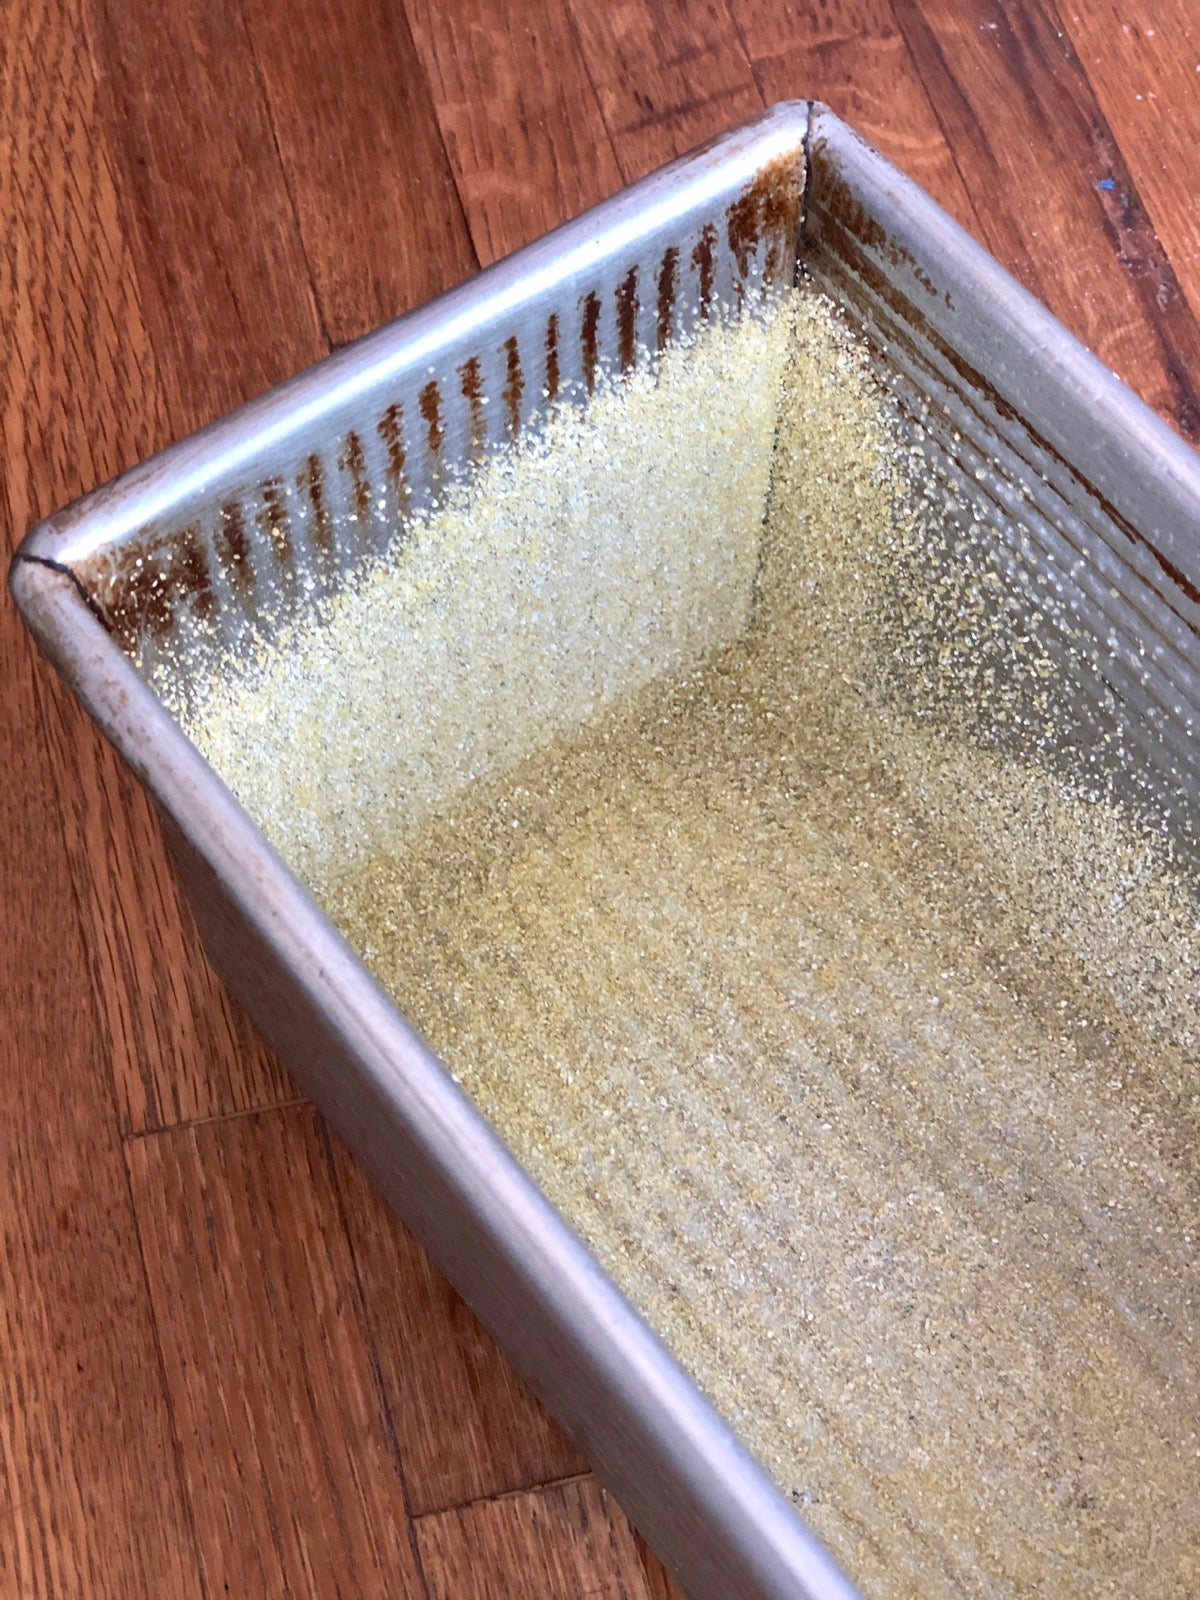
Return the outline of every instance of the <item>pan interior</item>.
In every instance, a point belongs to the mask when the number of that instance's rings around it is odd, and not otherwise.
[[[196,704],[188,730],[559,1207],[868,1594],[1086,1595],[1191,1594],[1200,1557],[1200,1394],[1194,1264],[1200,1209],[1196,903],[1192,876],[1100,729],[1047,748],[1069,720],[1072,634],[1049,591],[1035,609],[929,464],[913,417],[833,304],[804,283],[790,299],[713,325],[493,462],[342,596]]]

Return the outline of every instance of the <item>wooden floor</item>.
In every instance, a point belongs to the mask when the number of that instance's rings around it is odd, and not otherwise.
[[[305,0],[13,0],[0,8],[0,278],[3,507],[9,546],[43,513],[780,97],[826,98],[926,187],[1179,430],[1200,438],[1200,32],[1195,0],[958,0]],[[0,616],[2,818],[0,988],[0,1595],[6,1597],[421,1597],[426,1600],[662,1599],[670,1584],[568,1442],[540,1412],[205,968],[142,795],[37,661],[8,605]]]

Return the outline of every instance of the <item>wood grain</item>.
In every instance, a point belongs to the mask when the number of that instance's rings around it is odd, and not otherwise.
[[[64,837],[85,930],[88,968],[100,1013],[107,1065],[116,1092],[121,1132],[167,1126],[296,1099],[297,1091],[275,1055],[207,966],[189,911],[181,897],[146,795],[66,695],[57,697],[45,713],[45,735],[55,753],[60,782]]]
[[[6,1006],[0,1149],[0,1595],[51,1600],[74,1595],[145,1597],[184,1592],[195,1570],[195,1547],[178,1471],[174,1437],[101,1049],[67,863],[55,825],[56,800],[51,748],[38,738],[32,654],[9,607],[0,622],[0,755],[6,775],[4,927],[12,932],[0,944],[0,989]]]
[[[26,0],[0,10],[0,297],[9,342],[0,382],[5,460],[0,495],[10,547],[31,522],[166,442],[614,191],[620,184],[779,97],[822,96],[925,185],[1178,426],[1195,432],[1200,298],[1200,19],[1187,0],[944,7],[924,0],[620,0],[618,4],[381,0],[152,5],[149,0]],[[0,982],[7,1024],[0,1049],[0,1595],[45,1597],[299,1595],[679,1597],[574,1453],[306,1106],[241,1116],[294,1095],[277,1062],[205,968],[143,796],[22,639],[10,606],[0,618],[0,754],[8,780],[0,862]]]
[[[59,810],[57,790],[74,776],[47,734],[65,700],[34,656],[10,604],[0,614],[0,767],[6,778],[0,870],[0,993],[5,1003],[0,1068],[0,1592],[26,1600],[184,1594],[196,1579],[196,1554],[134,1222]],[[154,363],[141,323],[103,144],[95,139],[95,84],[76,14],[65,4],[30,2],[0,10],[0,303],[5,311],[6,353],[0,372],[0,410],[5,452],[3,483],[4,542],[9,549],[32,517],[144,452],[154,434],[156,403]]]
[[[334,1161],[380,1376],[403,1457],[410,1503],[414,1514],[433,1511],[582,1473],[588,1465],[521,1383],[468,1309],[373,1190],[344,1147],[334,1141]]]
[[[333,0],[310,0],[299,28],[294,6],[286,0],[269,0],[246,10],[247,26],[266,93],[283,168],[295,205],[325,327],[335,346],[356,338],[467,277],[477,263],[438,128],[428,84],[401,8],[384,0],[362,0],[350,7]]]
[[[78,327],[42,322],[36,349],[44,369],[61,373],[60,412],[38,412],[36,449],[75,439],[79,458],[52,491],[10,507],[17,529],[313,356],[323,348],[312,311],[306,264],[298,246],[260,97],[231,60],[244,40],[236,29],[220,40],[218,21],[177,8],[147,18],[124,6],[110,15],[98,5],[83,16],[64,13],[64,26],[95,41],[104,81],[85,118],[59,118],[73,145],[61,152],[61,192],[47,197],[52,216],[77,202],[70,181],[87,170],[86,146],[105,175],[103,190],[86,190],[81,198],[97,212],[100,245],[121,254],[111,265],[118,298],[110,306],[94,282],[81,285]],[[148,804],[72,703],[61,697],[48,709],[46,735],[59,753],[66,840],[123,1128],[144,1128],[286,1099],[295,1094],[276,1061],[209,972],[175,886]],[[95,250],[32,257],[47,274],[70,269],[97,271],[105,256]],[[300,338],[292,321],[278,332],[278,290],[290,284],[299,296]],[[89,392],[85,373],[103,355],[108,381]],[[256,215],[266,227],[266,247],[249,239],[245,219]],[[114,130],[115,183],[100,125]],[[272,162],[277,205],[270,205]]]
[[[632,1530],[617,1506],[591,1478],[496,1499],[418,1519],[415,1528],[432,1600],[525,1600],[534,1595],[547,1600],[651,1600],[651,1591],[640,1561]]]
[[[776,0],[741,0],[735,14],[765,102],[798,97],[824,100],[943,205],[955,218],[978,235],[980,231],[972,203],[927,94],[896,23],[889,0],[845,0],[835,7],[812,0],[781,6]]]
[[[172,436],[188,433],[327,353],[306,256],[275,142],[253,51],[238,0],[180,0],[170,6],[91,0],[90,42],[101,74],[102,110],[114,157],[147,327],[156,352]]]
[[[583,53],[626,182],[631,182],[762,110],[762,102],[741,40],[723,0],[708,0],[686,7],[642,4],[640,0],[618,0],[606,5],[574,0],[570,9],[580,36]]]
[[[478,257],[486,265],[601,200],[621,187],[621,173],[571,25],[563,7],[549,0],[405,0],[413,35],[430,82],[437,114]]]
[[[1068,3],[1060,6],[1061,21],[1094,91],[1099,108],[1111,129],[1154,231],[1193,315],[1200,317],[1200,209],[1195,198],[1200,190],[1200,11],[1191,0],[1160,0],[1140,17],[1116,0],[1088,0],[1088,4]],[[1129,196],[1117,188],[1115,174],[1102,175],[1113,179],[1112,190],[1100,189],[1112,208],[1127,206]]]
[[[1200,330],[1177,289],[1171,263],[1157,240],[1123,158],[1049,1],[1022,0],[999,9],[981,0],[970,0],[949,12],[927,0],[894,0],[897,18],[977,210],[985,245],[1136,391],[1188,437],[1200,437],[1200,408],[1195,391],[1200,364]],[[1118,210],[1095,185],[1108,174],[1125,200]]]
[[[207,1585],[213,1594],[412,1598],[423,1595],[395,1446],[360,1317],[353,1260],[345,1238],[325,1141],[310,1107],[233,1118],[128,1141],[127,1157],[166,1374],[178,1423],[185,1479],[195,1515]]]

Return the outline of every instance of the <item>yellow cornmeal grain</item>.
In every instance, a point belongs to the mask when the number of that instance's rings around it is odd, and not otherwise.
[[[302,875],[316,887],[462,790],[510,764],[513,756],[579,724],[659,671],[697,660],[711,644],[741,635],[748,622],[789,323],[785,310],[772,318],[751,317],[693,346],[671,350],[657,370],[602,383],[584,415],[564,407],[543,430],[486,464],[470,487],[456,486],[409,527],[397,558],[368,572],[334,600],[316,628],[308,619],[209,689],[191,721],[199,743]]]
[[[196,733],[377,972],[543,1187],[869,1596],[1194,1596],[1200,1583],[1200,1367],[1197,1324],[1200,1152],[1196,901],[1165,846],[1123,814],[1035,768],[909,716],[902,697],[868,692],[886,648],[921,628],[918,557],[924,530],[910,455],[851,338],[823,302],[799,302],[750,629],[719,632],[709,648],[544,731],[523,721],[475,779],[380,804],[369,783],[387,783],[354,679],[342,683],[343,740],[365,747],[367,806],[328,807],[320,739],[299,733],[314,797],[307,819],[291,814],[296,787],[245,737],[328,663],[329,636],[300,641]],[[954,616],[975,635],[989,624],[977,579],[942,577],[938,613],[957,672]],[[402,673],[421,641],[402,628],[401,601],[356,646]],[[1034,643],[1006,690],[970,686],[980,718],[1007,715],[1045,672]],[[763,342],[743,350],[746,389],[762,378]]]

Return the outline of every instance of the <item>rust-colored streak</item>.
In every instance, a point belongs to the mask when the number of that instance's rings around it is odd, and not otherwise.
[[[759,180],[763,208],[762,231],[767,246],[763,277],[768,284],[782,279],[791,284],[795,279],[798,267],[799,239],[803,208],[803,174],[799,159],[782,155],[764,168]]]
[[[748,276],[751,258],[758,245],[761,226],[761,208],[756,190],[756,185],[752,185],[730,204],[726,213],[728,242],[737,264],[739,276],[743,281]]]
[[[598,346],[598,334],[601,309],[600,301],[594,293],[589,293],[583,300],[583,312],[581,348],[585,382],[589,394],[594,393],[597,375],[599,355]]]
[[[314,544],[324,553],[331,553],[333,546],[333,527],[326,496],[323,465],[319,456],[314,452],[308,456],[298,477],[298,488],[307,495],[312,511]]]
[[[435,462],[440,463],[445,434],[442,416],[442,399],[440,389],[436,380],[431,380],[421,390],[418,399],[419,408],[427,428],[428,449]]]
[[[560,386],[559,343],[559,319],[557,313],[552,313],[548,319],[545,342],[545,399],[550,400],[556,399]]]
[[[760,244],[764,244],[763,277],[768,284],[795,268],[801,205],[801,173],[797,158],[784,154],[764,166],[728,208],[726,213],[728,244],[737,264],[739,277],[743,282],[749,277],[752,263]]]
[[[279,570],[287,576],[293,576],[293,554],[289,518],[286,503],[286,491],[283,481],[276,476],[263,481],[259,486],[262,499],[262,506],[258,518],[260,529],[269,537]]]
[[[207,621],[217,608],[208,554],[198,527],[190,526],[172,535],[149,537],[118,565],[105,572],[99,586],[106,589],[107,624],[126,650],[135,651],[139,640],[148,637],[161,644],[171,633],[179,607],[189,602],[199,619]]]
[[[372,493],[361,436],[352,429],[347,434],[338,463],[340,471],[349,474],[351,482],[351,500],[355,515],[360,524],[368,524],[371,519],[372,505]]]
[[[389,406],[379,418],[376,424],[376,431],[385,449],[387,461],[387,474],[401,508],[406,507],[412,495],[407,475],[406,452],[404,440],[404,422],[402,406],[397,402]]]
[[[510,336],[503,345],[506,358],[506,378],[503,395],[507,411],[511,437],[515,438],[520,431],[524,379],[519,344],[516,336]]]
[[[1133,546],[1144,547],[1166,577],[1193,605],[1200,605],[1200,588],[1118,510],[1108,497],[1071,462],[935,328],[923,310],[886,276],[874,257],[881,253],[895,265],[912,266],[912,258],[867,212],[830,162],[822,172],[819,248],[833,266],[847,274],[850,287],[857,280],[877,297],[897,321],[888,338],[903,341],[918,359],[922,359],[918,340],[924,338],[961,380],[959,396],[986,428],[993,425],[988,409],[1002,420],[1019,426],[1033,446],[1069,474],[1092,499],[1117,532]],[[1170,611],[1195,636],[1200,629],[1163,595],[1159,595]],[[1036,463],[1021,456],[1032,474],[1040,471]],[[1129,568],[1143,582],[1136,568]]]
[[[622,372],[629,373],[635,365],[638,304],[638,270],[635,264],[630,270],[616,290],[619,358]]]
[[[656,348],[660,354],[667,348],[671,337],[676,296],[679,252],[677,247],[671,246],[665,252],[661,262],[657,278],[657,303]]]
[[[486,438],[486,427],[481,364],[478,357],[472,356],[460,366],[459,371],[462,393],[468,404],[470,416],[471,444],[471,456],[476,460],[481,455]]]
[[[208,555],[199,527],[190,526],[180,532],[175,539],[166,578],[170,594],[168,604],[177,597],[189,599],[197,616],[206,621],[213,615],[216,606]]]
[[[246,527],[244,507],[240,501],[233,500],[222,504],[214,542],[218,560],[232,587],[243,597],[248,597],[254,590],[254,577],[249,538]]]
[[[717,237],[716,228],[706,223],[692,252],[692,263],[698,273],[698,301],[701,317],[707,321],[710,316],[715,275],[714,253]]]
[[[115,574],[109,607],[112,629],[127,650],[135,649],[138,639],[147,635],[161,643],[171,631],[172,605],[164,567],[157,558],[157,551],[144,548],[131,564],[126,575]]]

